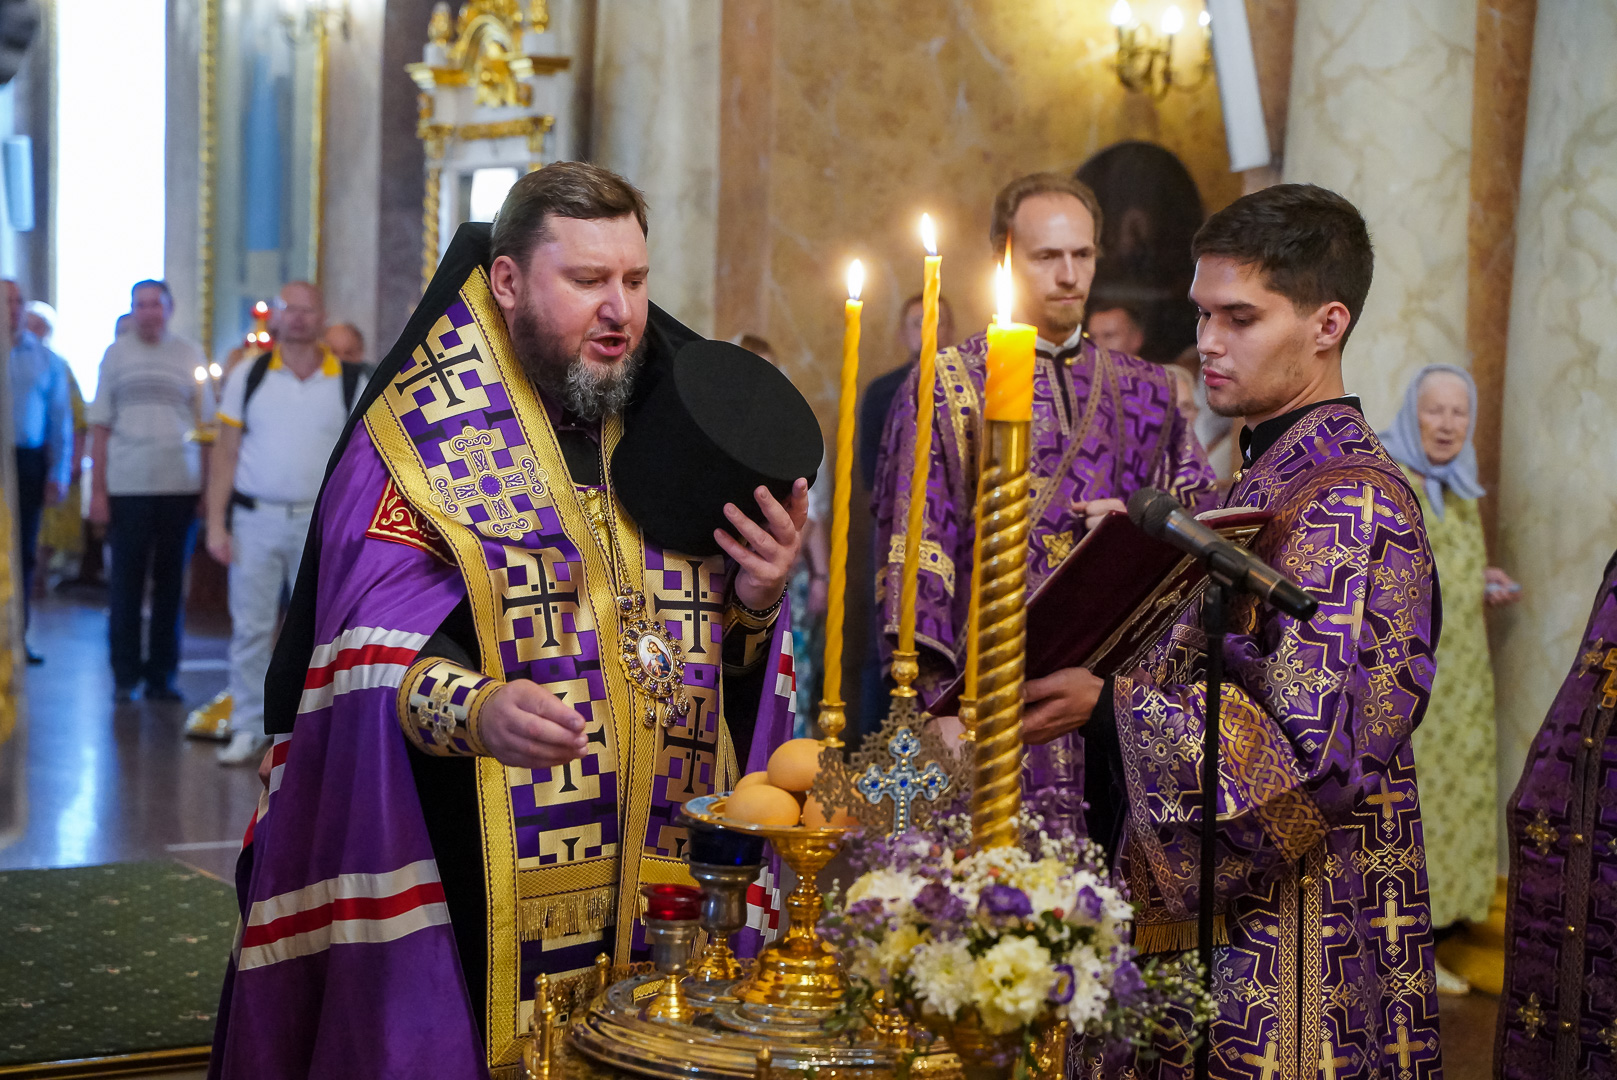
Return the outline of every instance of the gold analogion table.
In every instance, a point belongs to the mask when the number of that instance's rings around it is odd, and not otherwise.
[[[815,879],[839,849],[849,829],[741,825],[724,818],[725,794],[691,800],[684,813],[696,824],[766,839],[798,879],[787,905],[790,921],[787,933],[764,948],[751,971],[735,979],[711,980],[683,979],[681,1019],[658,1017],[655,1005],[668,997],[665,980],[679,975],[641,974],[612,983],[573,1019],[566,1034],[569,1052],[608,1067],[651,1076],[719,1080],[769,1075],[774,1070],[817,1070],[822,1076],[887,1078],[895,1073],[902,1057],[912,1052],[909,1029],[879,1030],[868,1028],[852,1038],[824,1031],[823,1022],[837,1011],[847,986],[838,955],[816,931],[823,903]],[[958,1062],[939,1042],[923,1048],[911,1069],[919,1076],[945,1078],[959,1075]]]

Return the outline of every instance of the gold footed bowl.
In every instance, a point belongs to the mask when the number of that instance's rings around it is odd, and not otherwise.
[[[853,1038],[824,1031],[822,1024],[839,1007],[847,985],[838,954],[816,932],[823,905],[815,878],[839,849],[849,829],[743,825],[724,818],[726,794],[690,800],[684,814],[700,823],[765,837],[797,876],[797,885],[787,902],[790,924],[786,933],[762,951],[749,974],[728,983],[711,983],[707,999],[692,998],[694,1016],[676,1022],[651,1016],[648,1007],[661,988],[662,975],[640,975],[611,984],[574,1017],[567,1034],[570,1047],[606,1065],[650,1076],[715,1080],[776,1075],[813,1070],[822,1080],[893,1077],[907,1048],[908,1028],[899,1035],[868,1030]],[[962,1080],[957,1058],[935,1042],[917,1055],[910,1071],[919,1080]]]
[[[983,1026],[975,1008],[965,1010],[958,1021],[950,1022],[931,1017],[921,1017],[920,1024],[948,1041],[958,1059],[965,1080],[1007,1080],[1012,1076],[1027,1036],[1022,1028],[1004,1033],[988,1032]],[[1064,1075],[1070,1024],[1064,1020],[1048,1019],[1031,1024],[1033,1044],[1030,1076],[1035,1080],[1059,1080]]]

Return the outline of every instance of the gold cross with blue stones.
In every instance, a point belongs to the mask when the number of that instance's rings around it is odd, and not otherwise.
[[[541,486],[533,457],[513,458],[513,464],[504,468],[496,467],[493,456],[496,449],[493,432],[465,425],[461,434],[447,441],[448,452],[467,466],[468,476],[458,481],[441,476],[433,477],[431,499],[446,515],[462,519],[471,506],[481,506],[489,513],[487,522],[467,522],[491,534],[517,540],[532,530],[531,515],[516,509],[511,499],[519,493],[537,499]]]
[[[884,772],[872,763],[854,784],[856,791],[873,806],[889,798],[894,806],[891,836],[910,831],[911,805],[916,798],[923,796],[934,803],[950,786],[949,778],[936,761],[929,761],[924,768],[916,769],[915,760],[921,749],[920,740],[909,727],[901,727],[893,734],[887,750],[896,762]]]

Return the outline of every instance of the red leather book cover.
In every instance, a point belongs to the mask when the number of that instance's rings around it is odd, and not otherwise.
[[[1204,565],[1166,543],[1147,536],[1120,511],[1104,518],[1029,598],[1027,606],[1026,679],[1038,679],[1067,667],[1084,666],[1103,677],[1132,669],[1206,585]],[[1272,515],[1267,511],[1236,507],[1199,514],[1198,520],[1240,547],[1249,548]],[[927,710],[937,716],[954,715],[964,680],[962,675],[949,685]]]

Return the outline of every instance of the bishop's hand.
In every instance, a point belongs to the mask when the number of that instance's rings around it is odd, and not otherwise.
[[[784,506],[763,485],[756,489],[755,496],[768,528],[751,520],[734,504],[726,503],[724,512],[736,535],[719,529],[713,533],[721,549],[740,567],[734,583],[736,596],[748,609],[763,610],[770,608],[782,594],[800,554],[808,507],[808,484],[800,477],[794,484],[790,498]]]
[[[549,768],[581,757],[587,748],[583,717],[550,691],[529,680],[522,679],[510,682],[490,695],[479,713],[479,735],[493,757],[506,766],[531,769]]]

